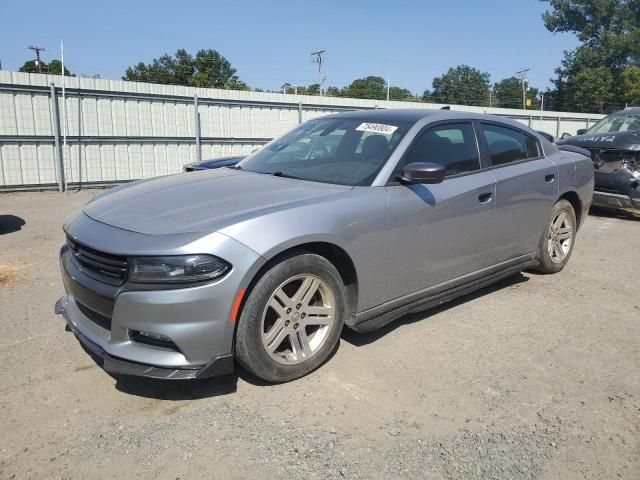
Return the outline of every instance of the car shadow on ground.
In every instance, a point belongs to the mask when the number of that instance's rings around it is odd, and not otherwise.
[[[165,400],[195,400],[233,394],[237,389],[238,372],[232,374],[211,378],[192,380],[164,380],[139,377],[112,375],[116,382],[116,389],[129,395]]]
[[[20,217],[13,215],[0,215],[0,235],[12,233],[20,230],[26,224],[25,220]]]
[[[518,273],[474,292],[436,307],[422,311],[408,314],[375,331],[364,333],[360,333],[345,327],[341,339],[357,347],[364,346],[374,342],[397,329],[403,326],[411,324],[422,320],[426,321],[432,316],[446,311],[459,305],[476,299],[483,296],[517,284],[526,282],[530,279],[522,273]]]
[[[115,387],[121,392],[131,395],[155,399],[176,401],[185,400],[195,400],[234,394],[237,390],[237,384],[239,379],[254,386],[264,387],[276,385],[255,376],[236,362],[234,372],[223,376],[192,380],[166,380],[118,375],[112,375],[116,382]],[[429,310],[406,315],[391,323],[375,331],[367,333],[358,333],[345,327],[341,339],[355,346],[362,346],[372,343],[398,328],[422,320],[427,320],[431,316],[480,297],[507,287],[528,281],[528,277],[523,274],[519,273],[465,296]],[[338,344],[324,363],[330,362],[339,348]],[[85,349],[99,365],[101,362]]]
[[[615,218],[629,220],[640,220],[640,214],[635,214],[631,212],[600,207],[592,206],[589,211],[590,216],[605,218]]]
[[[115,389],[130,395],[165,400],[195,400],[232,394],[237,391],[237,384],[239,379],[254,386],[263,387],[273,386],[277,384],[261,380],[236,362],[234,372],[223,376],[192,380],[166,380],[118,375],[111,375],[116,381]],[[329,362],[337,352],[339,344],[334,349],[324,363]],[[98,360],[92,356],[98,364]]]

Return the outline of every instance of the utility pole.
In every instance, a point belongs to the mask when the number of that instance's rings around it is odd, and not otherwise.
[[[28,46],[28,49],[33,50],[36,52],[36,65],[38,68],[39,73],[42,73],[42,62],[40,58],[40,52],[42,51],[46,51],[46,49],[41,47],[31,46],[32,45]]]
[[[523,109],[527,110],[526,109],[526,89],[525,85],[526,79],[526,73],[531,70],[528,68],[524,68],[516,73],[517,76],[518,75],[521,80],[522,85],[522,89]]]
[[[390,99],[390,79],[388,76],[387,80],[386,99],[388,103]]]
[[[323,85],[326,78],[322,72],[323,58],[322,56],[325,52],[325,50],[317,50],[313,52],[312,51],[311,56],[316,58],[314,59],[318,66],[319,84],[320,96],[324,95],[323,94]]]

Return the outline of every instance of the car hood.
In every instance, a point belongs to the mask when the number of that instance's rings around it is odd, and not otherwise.
[[[569,137],[565,139],[555,142],[559,145],[567,144],[584,148],[611,149],[630,149],[634,145],[640,144],[640,131],[630,131],[628,132],[612,132],[597,134],[587,134]]]
[[[132,183],[104,193],[84,207],[83,212],[94,220],[123,229],[144,234],[167,234],[197,232],[213,232],[249,218],[264,215],[274,211],[301,206],[307,203],[314,203],[349,192],[354,187],[311,182],[227,169],[202,171],[199,175],[180,174]]]

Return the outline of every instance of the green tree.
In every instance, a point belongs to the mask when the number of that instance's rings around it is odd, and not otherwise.
[[[360,78],[355,80],[341,91],[341,95],[346,97],[372,99],[386,100],[387,96],[387,82],[382,77],[376,76],[368,76],[364,78]],[[409,90],[398,86],[389,86],[389,99],[401,101],[412,100],[413,96]]]
[[[403,101],[409,101],[414,100],[414,97],[410,90],[403,88],[395,86],[390,86],[389,91],[389,96],[390,100]]]
[[[625,102],[634,106],[640,106],[640,66],[632,66],[626,68],[622,73],[624,97]]]
[[[338,97],[343,96],[343,91],[337,87],[333,86],[331,86],[326,89],[326,94],[327,96]]]
[[[367,76],[367,77],[354,80],[353,82],[344,89],[344,93],[345,97],[371,99],[386,99],[386,82],[382,77],[374,76]]]
[[[514,76],[502,80],[496,83],[493,88],[494,93],[498,102],[497,106],[505,108],[523,109],[522,80]],[[539,89],[532,87],[530,87],[525,84],[525,99],[531,100],[531,108],[539,108]]]
[[[440,77],[433,78],[433,91],[431,95],[432,102],[440,103],[447,103],[465,105],[488,105],[488,97],[490,78],[489,73],[483,72],[466,65],[460,65],[450,69]]]
[[[589,67],[581,69],[567,79],[567,89],[569,93],[569,103],[579,111],[604,113],[608,110],[611,103],[614,99],[614,90],[615,78],[613,73],[607,67],[598,67],[592,68]]]
[[[62,75],[62,64],[60,60],[54,59],[48,64],[42,61],[42,73],[46,74],[57,75]],[[23,64],[23,66],[19,68],[19,72],[34,73],[40,73],[39,67],[36,64],[35,60],[29,60]],[[75,76],[75,74],[71,73],[68,68],[65,67],[65,76]]]
[[[575,50],[566,52],[560,66],[556,71],[556,77],[553,81],[555,87],[550,98],[554,108],[559,110],[584,109],[586,105],[595,105],[608,111],[622,105],[626,97],[622,74],[627,67],[638,63],[640,56],[640,0],[543,0],[549,2],[550,10],[543,15],[544,24],[550,32],[573,32],[581,43]],[[606,68],[614,80],[608,77],[600,80],[597,85],[610,85],[611,90],[607,91],[597,88],[601,95],[598,99],[591,94],[588,101],[577,101],[580,97],[577,89],[584,90],[576,83],[576,78],[590,78],[600,68]],[[579,76],[583,69],[592,69],[588,72]]]
[[[236,74],[236,69],[232,67],[230,62],[218,52],[210,49],[198,51],[194,57],[185,50],[180,48],[173,56],[165,54],[148,64],[142,62],[127,68],[123,80],[202,87],[246,90],[250,89],[247,84],[241,81]]]

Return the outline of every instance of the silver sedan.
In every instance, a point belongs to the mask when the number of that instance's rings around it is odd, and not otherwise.
[[[250,155],[234,167],[139,181],[116,187],[97,196],[63,226],[68,240],[59,253],[66,295],[55,306],[83,345],[97,355],[108,372],[171,379],[201,378],[231,372],[236,360],[260,378],[275,382],[294,380],[318,368],[337,346],[343,326],[362,332],[375,329],[409,312],[430,308],[528,268],[555,274],[567,264],[591,202],[594,172],[589,157],[561,150],[522,124],[501,118],[463,112],[419,110],[378,110],[342,113],[310,120]]]

